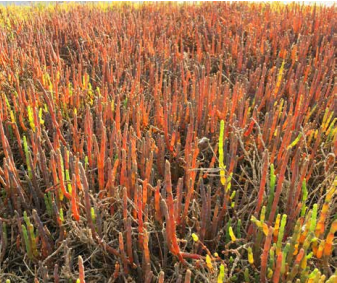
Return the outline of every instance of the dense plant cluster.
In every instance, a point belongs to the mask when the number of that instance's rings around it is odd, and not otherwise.
[[[336,165],[337,143],[335,64],[336,7],[251,3],[205,3],[192,5],[147,3],[143,4],[66,4],[50,6],[0,8],[0,281],[13,282],[331,282],[337,282],[336,264],[337,190]]]

